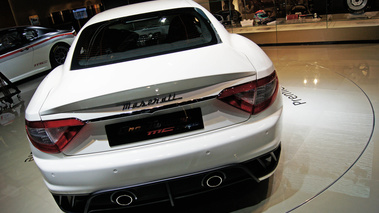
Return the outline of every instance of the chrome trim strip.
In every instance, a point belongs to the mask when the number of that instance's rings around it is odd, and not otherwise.
[[[148,114],[154,113],[158,111],[170,108],[182,106],[190,104],[208,100],[218,97],[216,96],[212,96],[204,98],[188,101],[161,106],[154,107],[149,109],[144,109],[126,113],[121,113],[117,115],[108,116],[94,119],[92,119],[85,122],[95,122],[112,119],[125,117],[132,116],[140,114]]]

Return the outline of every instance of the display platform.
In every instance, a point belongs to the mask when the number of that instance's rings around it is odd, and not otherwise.
[[[287,20],[284,18],[279,18],[275,21],[266,25],[237,27],[230,27],[226,29],[230,32],[240,34],[254,41],[259,44],[275,44],[304,43],[327,42],[358,41],[375,41],[379,40],[379,12],[375,11],[376,12],[367,12],[363,14],[352,14],[348,13],[344,14],[337,14],[323,15],[322,18],[312,19],[305,19]]]
[[[159,210],[163,212],[295,212],[376,212],[379,199],[379,148],[378,128],[375,124],[375,111],[379,111],[379,44],[342,44],[340,45],[327,45],[263,47],[274,63],[279,77],[284,108],[283,116],[282,151],[280,162],[276,172],[271,178],[258,184],[252,181],[245,181],[235,185],[202,195],[182,200],[173,208],[168,203],[133,209],[129,212],[155,212]],[[3,212],[61,212],[43,182],[42,177],[33,160],[27,141],[24,126],[24,110],[10,108],[2,110],[0,132],[0,203]],[[42,77],[18,85],[23,101],[22,106],[26,107]]]

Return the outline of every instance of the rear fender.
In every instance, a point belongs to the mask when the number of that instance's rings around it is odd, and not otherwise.
[[[45,78],[40,84],[33,96],[26,110],[25,115],[25,119],[29,121],[37,121],[41,120],[40,114],[39,113],[42,106],[44,102],[55,85],[57,85],[61,77],[63,69],[63,66],[59,66],[48,74]]]
[[[230,43],[233,48],[240,51],[243,54],[247,57],[250,62],[257,72],[257,78],[260,79],[265,77],[271,74],[275,69],[273,64],[269,57],[266,54],[260,47],[250,40],[242,36],[235,34],[231,34],[230,37]]]

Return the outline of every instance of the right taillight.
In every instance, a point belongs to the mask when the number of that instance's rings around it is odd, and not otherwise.
[[[62,120],[40,121],[31,122],[33,121],[26,121],[26,128],[27,134],[32,144],[38,149],[44,152],[49,153],[60,153],[75,136],[85,124],[85,123],[77,119],[66,119]]]
[[[270,106],[275,100],[278,92],[278,80],[275,70],[272,74],[264,78],[254,81],[224,89],[218,96],[218,99],[228,104],[252,114],[256,114],[264,110]]]

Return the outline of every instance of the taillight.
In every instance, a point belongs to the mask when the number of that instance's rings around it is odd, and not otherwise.
[[[49,153],[60,153],[64,148],[75,136],[85,124],[85,123],[77,119],[67,119],[63,120],[41,121],[34,122],[26,120],[26,128],[27,134],[32,144],[38,149],[44,152]]]
[[[235,107],[250,113],[252,114],[256,114],[264,110],[270,106],[275,100],[278,92],[278,80],[275,70],[272,74],[262,79],[235,86],[225,89],[218,95],[218,99]]]

